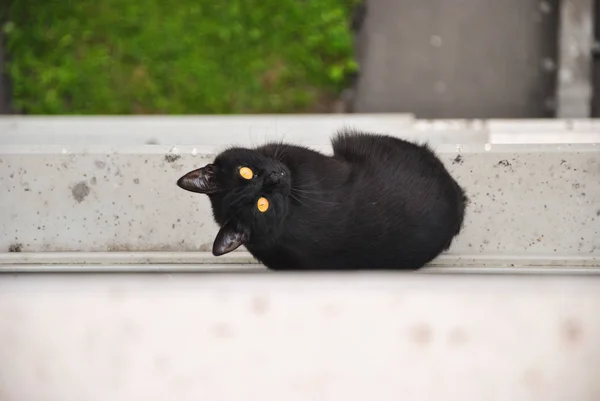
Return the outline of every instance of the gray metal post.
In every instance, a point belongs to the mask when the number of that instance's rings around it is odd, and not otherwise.
[[[561,2],[560,17],[559,52],[559,61],[560,65],[557,88],[557,118],[576,118],[589,117],[591,113],[592,79],[591,62],[591,52],[593,44],[593,0],[565,0]]]

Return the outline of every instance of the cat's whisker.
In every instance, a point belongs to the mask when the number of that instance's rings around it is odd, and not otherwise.
[[[327,192],[323,190],[307,190],[295,188],[293,188],[293,190],[299,193],[312,194],[323,194]],[[328,192],[330,192],[329,190]]]
[[[306,207],[308,206],[304,201],[290,193],[290,197],[294,200],[300,205]]]
[[[290,192],[290,196],[294,199],[298,201],[300,203],[304,205],[307,205],[306,201],[314,201],[314,199],[307,197],[301,194]]]
[[[282,162],[283,156],[283,143],[278,143],[276,148],[275,149],[274,156],[277,161]]]
[[[308,188],[313,188],[316,186],[311,186],[313,187],[292,187],[292,190],[303,193],[320,194],[326,193],[325,192],[325,190],[321,190],[319,189],[315,190],[307,189]],[[336,186],[328,187],[327,192],[333,192],[342,187],[342,185],[338,185]]]
[[[300,185],[294,188],[302,189],[311,188],[318,186],[321,183],[325,181],[325,180],[329,177],[325,176],[323,178],[318,181],[311,183],[308,185]],[[337,186],[340,187],[341,187],[341,185]],[[338,187],[333,187],[336,188]]]
[[[302,205],[304,205],[304,203],[292,193],[290,193],[289,196],[296,201]]]
[[[290,193],[290,195],[294,194],[295,196],[303,199],[307,201],[323,203],[322,204],[336,205],[336,206],[340,204],[340,202],[332,202],[330,201],[313,198],[304,194],[297,192],[292,189]],[[295,199],[299,200],[296,198],[295,198]]]

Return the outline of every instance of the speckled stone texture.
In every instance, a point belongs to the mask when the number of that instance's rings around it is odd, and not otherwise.
[[[70,154],[0,154],[0,252],[91,251],[210,251],[218,227],[213,223],[208,197],[183,191],[174,184],[184,172],[211,162],[213,156],[194,155],[183,151],[179,154],[158,153]],[[455,254],[600,255],[600,146],[589,145],[553,146],[502,146],[486,147],[475,145],[468,148],[440,147],[438,153],[456,178],[466,189],[470,200],[463,232],[456,240],[449,252]]]

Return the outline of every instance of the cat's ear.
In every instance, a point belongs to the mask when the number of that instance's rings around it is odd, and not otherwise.
[[[214,242],[212,251],[214,256],[220,256],[230,252],[236,249],[247,241],[248,237],[246,233],[239,231],[235,229],[235,225],[231,223],[227,223],[220,229],[216,237]]]
[[[217,192],[218,188],[216,180],[216,167],[212,164],[205,165],[205,167],[188,172],[177,181],[177,185],[181,188],[188,191],[205,194],[211,194]]]

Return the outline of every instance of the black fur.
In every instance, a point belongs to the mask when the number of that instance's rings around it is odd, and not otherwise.
[[[426,145],[418,145],[389,136],[343,131],[332,139],[334,154],[330,157],[307,148],[279,143],[272,143],[252,149],[230,148],[219,155],[207,170],[194,170],[180,179],[177,184],[184,189],[209,194],[215,220],[221,228],[213,249],[216,255],[227,253],[242,244],[260,261],[270,269],[283,270],[418,269],[449,248],[455,235],[461,231],[467,199],[463,190],[432,151]],[[258,175],[249,181],[239,176],[240,166],[250,167]],[[256,203],[259,197],[266,197],[271,205],[264,214],[257,209]]]

